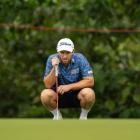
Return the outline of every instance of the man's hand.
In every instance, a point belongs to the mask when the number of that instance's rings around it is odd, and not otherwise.
[[[71,86],[69,85],[60,85],[58,88],[58,93],[62,95],[67,92],[71,90]]]
[[[53,67],[59,64],[59,59],[57,57],[53,57],[55,58],[52,58],[52,65]]]

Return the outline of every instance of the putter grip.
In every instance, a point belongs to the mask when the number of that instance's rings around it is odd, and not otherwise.
[[[55,68],[55,76],[58,76],[58,65],[56,65]]]

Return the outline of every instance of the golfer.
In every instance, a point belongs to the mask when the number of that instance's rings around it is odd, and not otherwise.
[[[44,76],[44,82],[46,89],[43,90],[41,94],[41,101],[44,106],[52,113],[54,117],[53,118],[54,120],[58,119],[58,120],[62,119],[62,115],[60,111],[56,109],[56,97],[55,69],[56,64],[58,67],[58,87],[59,99],[58,104],[59,108],[81,108],[81,111],[79,119],[84,120],[86,120],[89,112],[91,109],[95,101],[95,94],[92,88],[94,84],[93,72],[91,67],[89,63],[85,57],[80,53],[74,53],[74,45],[72,41],[68,38],[63,38],[58,42],[57,47],[57,53],[49,56],[46,65]]]

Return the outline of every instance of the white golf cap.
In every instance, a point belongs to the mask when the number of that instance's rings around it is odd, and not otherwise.
[[[64,51],[73,52],[74,48],[74,45],[72,41],[68,38],[64,38],[60,40],[59,41],[57,45],[57,52]]]

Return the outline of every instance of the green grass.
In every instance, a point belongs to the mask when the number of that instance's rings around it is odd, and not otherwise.
[[[138,119],[134,120],[134,119],[127,120],[129,119],[96,119],[84,121],[76,120],[72,120],[68,119],[59,121],[55,121],[47,119],[0,119],[0,140],[140,140],[140,120]]]

